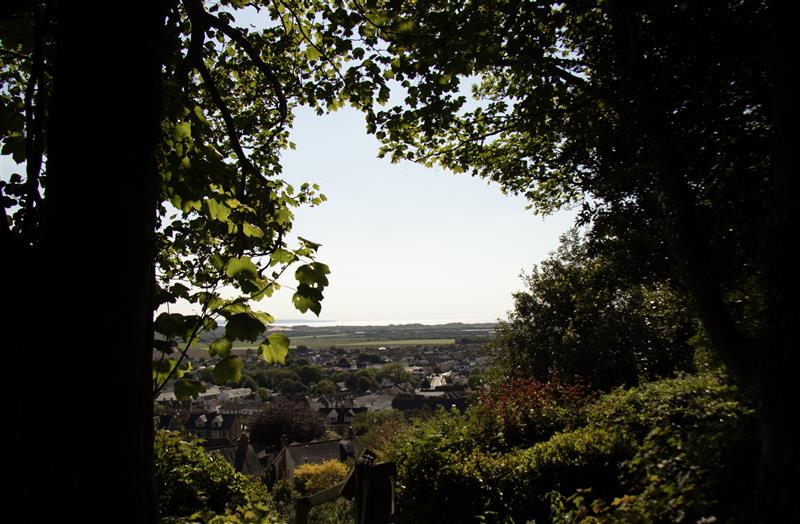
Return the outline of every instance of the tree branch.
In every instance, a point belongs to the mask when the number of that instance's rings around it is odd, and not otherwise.
[[[192,343],[198,335],[198,333],[203,325],[207,314],[207,308],[213,296],[214,289],[208,293],[208,296],[201,309],[201,314],[199,315],[198,322],[196,323],[176,364],[170,371],[170,372],[162,383],[154,388],[153,394],[153,398],[156,398],[158,394],[162,391],[164,387],[175,374],[183,360],[184,360]]]
[[[274,91],[279,103],[278,109],[281,117],[275,125],[279,125],[284,124],[288,116],[288,109],[287,100],[280,82],[275,74],[259,55],[250,42],[242,32],[226,23],[217,17],[206,12],[202,15],[206,17],[210,25],[218,29],[241,47],[250,58],[254,64],[268,80]]]
[[[25,123],[26,131],[25,142],[26,164],[26,175],[25,228],[30,235],[35,228],[26,222],[34,220],[34,207],[41,205],[41,196],[39,192],[39,179],[41,171],[43,151],[43,121],[45,97],[44,74],[44,14],[37,6],[34,10],[34,49],[31,58],[32,63],[30,77],[25,90]]]
[[[223,99],[206,65],[202,61],[194,66],[199,70],[205,87],[215,105],[220,112],[224,122],[231,146],[234,150],[244,174],[249,173],[261,178],[261,175],[252,163],[242,148],[237,129],[234,122],[229,108]],[[245,194],[244,177],[243,178],[238,191],[240,198],[244,199]]]
[[[244,151],[230,109],[217,88],[210,71],[203,60],[202,51],[206,31],[213,26],[235,41],[245,51],[256,66],[272,85],[278,100],[280,118],[275,125],[283,125],[288,117],[288,105],[283,89],[276,75],[262,59],[252,45],[242,33],[217,17],[206,12],[200,0],[184,0],[183,4],[192,25],[190,45],[180,74],[185,77],[192,68],[199,71],[205,87],[222,116],[231,146],[237,157],[242,173],[237,193],[239,198],[245,200],[247,175],[249,174],[261,179],[265,179],[251,161]]]
[[[327,54],[315,44],[313,42],[308,34],[304,30],[300,21],[300,17],[282,0],[277,1],[290,13],[297,23],[298,29],[305,41],[320,54],[331,67],[342,82],[346,84],[346,81],[339,68]]]

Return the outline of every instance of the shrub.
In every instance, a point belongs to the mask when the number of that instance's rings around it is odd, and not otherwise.
[[[484,446],[490,446],[497,449],[506,449],[530,445],[546,440],[557,432],[576,428],[583,424],[583,409],[589,398],[586,388],[582,384],[564,385],[552,381],[544,383],[531,379],[517,379],[509,384],[493,385],[482,392],[476,405],[470,412],[470,423],[479,434]]]
[[[594,485],[615,486],[618,473],[618,463],[629,454],[630,444],[623,433],[598,428],[582,428],[572,432],[559,434],[528,449],[500,454],[475,449],[471,451],[448,445],[446,437],[432,434],[421,440],[401,442],[393,458],[398,464],[398,522],[432,522],[443,519],[458,522],[471,522],[481,515],[493,521],[509,520],[524,522],[530,519],[546,519],[549,514],[548,492],[560,489],[574,490]]]
[[[355,524],[355,501],[341,497],[332,501],[313,507],[309,514],[309,522],[316,524]]]
[[[219,517],[226,522],[272,522],[277,516],[266,488],[263,484],[235,471],[232,466],[219,455],[205,453],[198,444],[182,441],[177,433],[158,431],[156,435],[154,446],[155,458],[155,473],[159,514],[162,521],[176,522],[184,518],[194,521],[209,522],[220,521]]]
[[[758,456],[752,411],[737,390],[718,373],[674,378],[615,391],[585,405],[581,416],[558,410],[561,406],[543,389],[532,389],[531,405],[547,398],[544,409],[527,413],[524,393],[512,390],[473,410],[465,417],[441,411],[399,433],[389,445],[387,456],[398,464],[398,522],[431,522],[445,519],[457,522],[486,521],[621,522],[651,522],[694,521],[713,518],[727,522],[747,522],[752,515],[752,486],[740,485],[740,478],[753,478]],[[515,428],[525,438],[547,438],[530,447],[507,450],[497,445],[498,439],[485,438],[489,416],[500,417],[502,426]],[[576,400],[572,406],[579,409],[582,401]]]
[[[369,411],[356,414],[352,427],[357,440],[357,455],[367,447],[382,457],[389,448],[393,440],[408,424],[404,414],[400,410],[388,409],[379,411]]]
[[[295,486],[298,492],[310,495],[324,490],[346,480],[349,472],[347,467],[341,462],[337,460],[328,460],[318,464],[303,464],[294,469],[294,476]]]
[[[250,437],[253,444],[260,448],[276,447],[280,445],[281,436],[286,435],[290,442],[308,442],[323,435],[325,431],[325,425],[323,419],[315,412],[303,405],[283,400],[276,400],[270,404],[256,416],[251,425]]]
[[[695,521],[748,522],[752,520],[754,486],[740,481],[744,478],[753,479],[758,457],[754,413],[733,385],[727,383],[722,375],[715,372],[647,384],[629,391],[619,391],[603,399],[592,408],[595,421],[611,425],[624,425],[639,436],[637,449],[633,457],[625,463],[622,478],[623,492],[611,501],[594,502],[595,514],[608,522],[666,522]]]

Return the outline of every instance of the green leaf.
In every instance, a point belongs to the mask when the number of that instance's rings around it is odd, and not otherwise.
[[[171,354],[177,350],[177,345],[174,341],[157,339],[154,342],[154,348],[158,351],[165,354]]]
[[[253,279],[243,279],[239,281],[239,283],[243,292],[249,294],[258,294],[267,286],[268,280],[260,278]]]
[[[228,222],[228,217],[231,211],[229,207],[222,203],[218,202],[212,198],[208,198],[206,202],[211,218],[217,220],[221,222]]]
[[[184,325],[183,332],[179,334],[185,342],[189,342],[190,347],[195,344],[198,340],[197,334],[193,336],[194,329],[200,322],[202,327],[202,320],[200,316],[196,315],[184,315]]]
[[[210,317],[203,317],[203,331],[213,331],[217,329],[218,325],[215,319]],[[213,305],[210,304],[209,307],[213,309]],[[213,299],[212,302],[213,304]]]
[[[205,392],[206,390],[205,386],[199,380],[191,379],[180,379],[175,382],[174,389],[175,396],[179,400],[185,400],[189,398],[198,398],[199,394]]]
[[[207,124],[208,124],[208,121],[205,116],[201,107],[199,106],[194,106],[193,111],[195,115],[202,123]]]
[[[189,122],[183,122],[175,125],[173,129],[173,136],[175,140],[182,141],[187,139],[191,139],[191,126]]]
[[[312,46],[308,46],[305,51],[306,56],[307,56],[310,61],[314,61],[320,58],[321,56],[320,52],[314,47]]]
[[[318,317],[321,310],[321,305],[311,299],[295,293],[292,298],[293,306],[302,313],[306,313],[309,309],[315,312]]]
[[[241,370],[243,367],[243,363],[239,357],[235,356],[229,356],[218,362],[212,371],[215,382],[219,384],[227,382],[239,382],[241,378]]]
[[[177,366],[177,360],[170,358],[166,359],[153,362],[152,373],[153,380],[158,384],[161,384],[166,381],[172,371]]]
[[[318,250],[321,245],[321,244],[313,242],[309,240],[302,237],[298,236],[298,240],[307,248],[313,251],[314,251]]]
[[[232,348],[232,344],[231,340],[225,337],[221,337],[212,342],[209,347],[209,355],[212,357],[219,356],[224,358],[229,356]]]
[[[249,237],[261,238],[265,235],[262,229],[255,225],[251,224],[245,221],[242,226],[242,230],[245,235]]]
[[[271,364],[284,364],[286,355],[288,354],[289,346],[289,338],[280,333],[269,334],[266,341],[260,345],[260,350],[265,361]]]
[[[225,266],[225,262],[222,256],[218,254],[213,254],[209,259],[210,262],[215,269],[220,270]]]
[[[187,324],[185,316],[177,313],[162,313],[155,319],[153,328],[156,332],[161,334],[168,338],[183,336],[185,333]]]
[[[176,283],[170,287],[170,293],[176,297],[181,298],[188,299],[189,295],[189,291],[190,291],[188,287],[180,283]]]
[[[1,153],[4,155],[11,155],[14,161],[19,164],[26,160],[25,147],[25,138],[19,135],[11,135],[3,138],[3,147]]]
[[[259,320],[266,326],[273,324],[275,320],[273,316],[265,312],[253,311],[249,311],[250,315]]]
[[[251,299],[258,301],[266,297],[271,297],[276,289],[274,285],[270,284],[271,285],[262,286],[251,294]]]
[[[267,328],[267,323],[262,322],[253,312],[237,313],[230,317],[227,322],[225,332],[226,337],[232,340],[240,340],[255,341],[263,332]]]
[[[233,315],[240,313],[249,313],[251,310],[247,305],[240,302],[236,302],[225,305],[219,312],[227,319],[233,318]]]
[[[225,271],[228,276],[232,278],[243,279],[258,279],[258,268],[252,261],[250,258],[245,256],[246,257],[236,258],[236,257],[229,259],[225,267]]]
[[[287,208],[281,208],[275,211],[275,219],[277,223],[281,225],[285,225],[290,224],[294,216]]]
[[[312,288],[305,284],[300,284],[292,299],[295,308],[304,313],[309,310],[313,311],[318,317],[321,311],[321,301],[323,296],[320,290],[316,288]]]
[[[326,276],[330,271],[327,265],[319,262],[316,262],[298,267],[295,273],[295,277],[300,283],[321,288],[327,286],[329,282]]]
[[[272,264],[286,264],[290,263],[296,259],[294,253],[282,248],[278,248],[271,254],[270,259]]]

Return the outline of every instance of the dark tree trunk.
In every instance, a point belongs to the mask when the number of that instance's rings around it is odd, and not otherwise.
[[[48,157],[41,243],[33,248],[19,248],[14,259],[20,264],[3,275],[22,302],[10,313],[11,326],[33,321],[32,328],[15,335],[17,343],[26,343],[24,366],[32,370],[16,382],[25,387],[12,399],[21,431],[16,442],[18,477],[16,508],[25,522],[154,522],[151,377],[154,233],[158,176],[153,154],[159,138],[161,39],[164,16],[162,3],[118,2],[95,4],[60,2],[56,4],[54,85],[48,130]]]
[[[770,59],[769,68],[772,97],[773,152],[772,159],[774,186],[765,257],[766,317],[767,334],[759,357],[757,389],[762,403],[760,413],[763,446],[761,476],[764,512],[770,522],[784,522],[787,517],[794,514],[800,479],[800,467],[797,447],[800,436],[796,419],[798,397],[795,383],[800,361],[796,330],[800,322],[800,309],[796,306],[800,291],[800,279],[794,251],[798,219],[798,206],[795,200],[798,194],[797,166],[791,161],[790,153],[797,150],[797,138],[792,139],[788,129],[797,119],[797,96],[789,91],[789,81],[792,70],[796,69],[796,55],[792,55],[794,36],[792,32],[797,13],[796,2],[770,1],[769,18],[771,25]]]
[[[662,222],[672,238],[675,259],[680,268],[684,283],[694,299],[700,317],[718,354],[741,384],[751,391],[757,403],[762,450],[758,483],[757,517],[760,522],[781,523],[794,514],[800,474],[797,446],[800,435],[793,420],[796,408],[795,376],[798,370],[798,350],[794,330],[800,323],[797,305],[800,275],[793,254],[798,206],[794,199],[798,193],[797,180],[789,161],[789,136],[786,131],[788,123],[796,121],[796,98],[788,94],[790,36],[789,25],[795,18],[796,4],[777,0],[770,3],[772,29],[770,75],[772,83],[773,173],[773,196],[771,217],[763,217],[767,249],[762,259],[764,299],[764,331],[759,339],[748,339],[739,329],[723,299],[722,288],[710,266],[709,240],[696,217],[695,205],[682,171],[682,142],[679,130],[671,130],[664,117],[666,111],[661,107],[648,79],[655,75],[644,66],[636,41],[632,5],[624,1],[611,2],[618,52],[627,61],[629,98],[637,103],[622,107],[629,121],[636,122],[642,135],[650,138],[650,155],[662,197]]]

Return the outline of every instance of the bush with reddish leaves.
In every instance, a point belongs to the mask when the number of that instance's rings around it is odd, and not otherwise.
[[[583,384],[564,385],[554,381],[542,382],[532,379],[518,378],[507,384],[496,384],[487,388],[482,392],[476,405],[471,411],[470,418],[484,441],[496,450],[505,450],[518,447],[529,447],[535,443],[549,439],[555,433],[576,428],[583,424],[585,419],[584,408],[592,396]]]
[[[276,400],[270,404],[256,416],[251,425],[250,438],[257,448],[272,448],[280,446],[281,436],[286,435],[289,442],[308,442],[323,435],[325,431],[325,424],[320,415],[303,404],[282,400]]]

